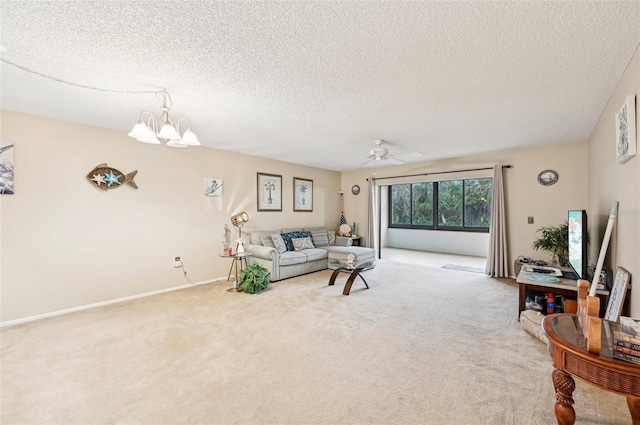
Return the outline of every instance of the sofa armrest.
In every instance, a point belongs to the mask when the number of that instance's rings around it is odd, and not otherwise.
[[[266,246],[256,245],[249,244],[245,246],[245,250],[249,252],[254,256],[260,258],[268,260],[275,260],[278,256],[278,252],[275,248]]]
[[[336,236],[336,240],[335,245],[338,246],[351,246],[353,242],[352,238],[343,236]]]

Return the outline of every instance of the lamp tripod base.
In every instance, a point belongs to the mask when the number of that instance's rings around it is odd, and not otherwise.
[[[232,287],[228,289],[227,288],[227,292],[243,292],[242,288],[239,287],[236,281],[233,282],[233,287]]]

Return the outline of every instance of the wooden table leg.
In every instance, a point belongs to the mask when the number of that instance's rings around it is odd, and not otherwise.
[[[554,369],[552,376],[554,387],[556,391],[556,402],[554,408],[557,421],[559,425],[573,425],[575,422],[575,412],[572,406],[574,402],[572,394],[575,389],[575,383],[573,378],[568,374],[559,370]]]
[[[363,267],[358,267],[352,272],[351,273],[346,283],[343,291],[343,295],[349,295],[350,291],[350,290],[355,279],[359,276],[363,281],[364,282],[367,289],[369,288],[367,283],[363,276],[359,273],[365,268]]]
[[[640,398],[633,397],[628,395],[627,400],[627,401],[629,409],[632,419],[632,424],[635,425],[640,425]]]
[[[334,270],[329,280],[329,281],[328,285],[331,286],[335,284],[335,280],[337,276],[341,271],[341,269],[337,269],[335,270]]]

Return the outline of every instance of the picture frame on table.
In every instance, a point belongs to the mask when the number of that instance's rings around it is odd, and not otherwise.
[[[626,97],[625,101],[615,114],[616,138],[616,143],[617,163],[622,165],[637,154],[637,139],[636,118],[635,95],[631,95]]]
[[[313,180],[295,177],[293,179],[293,212],[313,212]]]
[[[282,211],[282,176],[279,175],[257,172],[257,211]]]
[[[629,272],[622,267],[617,267],[614,281],[612,286],[606,311],[604,317],[604,319],[609,321],[618,322],[621,315],[623,305],[627,291],[627,289],[631,276]]]

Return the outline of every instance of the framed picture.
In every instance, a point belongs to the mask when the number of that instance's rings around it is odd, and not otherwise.
[[[540,184],[544,186],[549,186],[555,184],[558,180],[558,173],[553,170],[545,170],[541,172],[540,172],[537,178],[537,179],[539,183]]]
[[[257,173],[257,211],[282,211],[282,175],[277,175],[262,173]]]
[[[0,141],[0,194],[6,194],[10,195],[14,194],[14,159],[13,155],[14,149],[14,144],[11,142],[2,140],[4,141]]]
[[[293,180],[293,198],[294,202],[293,207],[293,211],[309,212],[313,212],[313,180],[305,179],[294,177]]]
[[[635,100],[635,95],[631,95],[626,97],[624,104],[620,108],[615,115],[616,135],[617,164],[623,164],[636,155],[636,123]]]
[[[621,267],[617,267],[617,269],[614,282],[609,295],[609,299],[604,318],[606,320],[617,322],[620,317],[623,305],[631,275],[627,270]]]
[[[222,196],[223,192],[223,180],[219,178],[204,178],[204,195],[209,196],[217,197]]]

